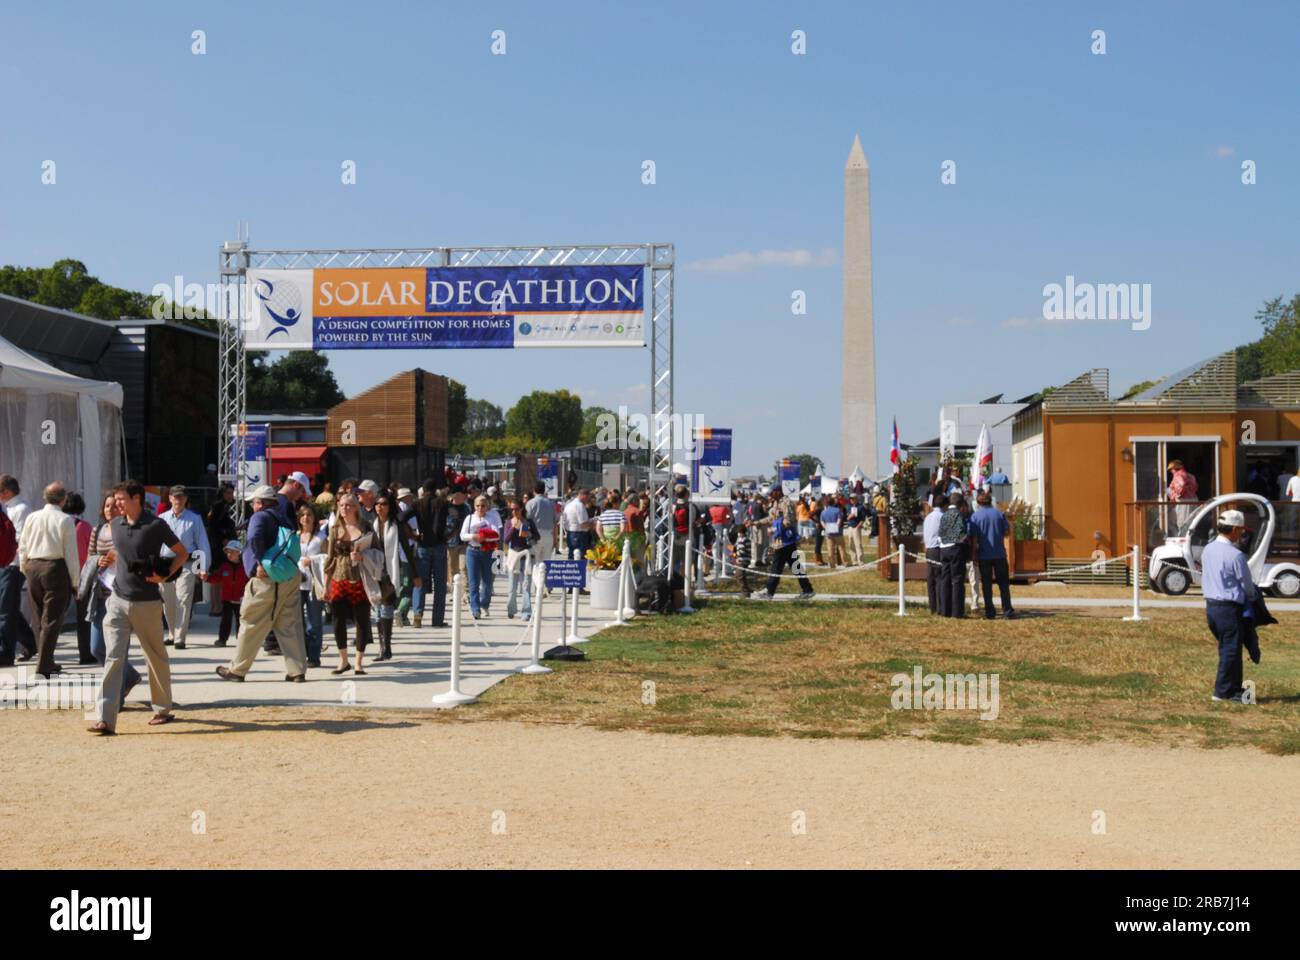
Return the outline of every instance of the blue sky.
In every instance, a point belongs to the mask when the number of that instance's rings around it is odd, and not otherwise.
[[[936,436],[939,403],[1021,395],[1105,365],[1116,387],[1169,372],[1258,335],[1254,312],[1266,297],[1300,291],[1300,99],[1293,61],[1300,6],[1286,3],[933,3],[382,4],[114,4],[53,2],[0,9],[0,262],[36,265],[76,256],[104,281],[144,291],[173,277],[215,281],[218,245],[248,219],[255,248],[654,241],[677,244],[676,408],[735,429],[735,471],[764,472],[779,455],[810,451],[838,468],[843,168],[854,134],[861,136],[871,169],[879,435],[886,446],[894,413],[906,442]],[[463,380],[471,394],[507,406],[528,389],[569,387],[590,403],[646,407],[647,350],[332,352],[331,363],[349,393],[416,365]],[[1152,284],[1152,325],[1143,332],[1117,321],[1043,322],[1043,286],[1065,280]],[[729,264],[772,250],[764,266],[724,271]],[[791,291],[806,291],[808,315],[791,316]],[[342,161],[357,162],[357,185],[340,184]],[[506,31],[506,55],[491,55],[491,31]],[[57,162],[57,185],[41,185],[41,163]],[[191,55],[194,29],[206,31],[207,55]],[[1241,185],[1242,161],[1256,162],[1258,183]],[[807,55],[791,54],[793,30],[806,31]],[[1106,31],[1106,55],[1089,52],[1094,29]],[[957,184],[940,184],[943,161],[956,161]],[[657,184],[641,184],[641,163],[655,160]]]

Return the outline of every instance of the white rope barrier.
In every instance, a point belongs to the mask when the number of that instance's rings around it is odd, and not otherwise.
[[[772,574],[769,569],[753,567],[743,567],[733,562],[729,565],[732,570],[741,571],[752,574],[757,578],[764,578],[775,575],[783,579],[798,579],[802,577],[810,579],[817,579],[842,575],[863,571],[894,558],[890,555],[867,562],[823,573],[792,573]],[[707,551],[701,550],[693,544],[689,544],[690,552],[705,556],[709,555]]]
[[[1130,552],[1108,559],[1091,561],[1090,563],[1068,568],[1046,571],[1052,579],[1063,574],[1087,571],[1100,574],[1100,569],[1114,563],[1121,563],[1132,568],[1132,614],[1121,619],[1128,622],[1139,622],[1149,618],[1142,617],[1140,610],[1140,574],[1143,555],[1137,545],[1133,545]],[[942,562],[932,560],[926,556],[908,551],[908,555],[936,567],[942,567]],[[975,592],[976,580],[972,579],[973,606],[978,608],[981,600]],[[1150,555],[1146,555],[1146,559],[1150,560]],[[900,586],[900,604],[902,591]]]

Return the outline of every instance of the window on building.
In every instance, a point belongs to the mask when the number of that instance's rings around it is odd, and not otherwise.
[[[1219,474],[1218,451],[1221,442],[1217,439],[1189,439],[1170,437],[1166,438],[1146,438],[1133,442],[1135,487],[1135,500],[1165,502],[1169,500],[1168,489],[1172,476],[1167,465],[1176,460],[1181,460],[1187,471],[1195,478],[1197,487],[1195,500],[1204,501],[1219,495]]]

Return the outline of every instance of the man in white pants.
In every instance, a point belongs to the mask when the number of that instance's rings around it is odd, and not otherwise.
[[[165,645],[174,645],[179,650],[185,649],[195,592],[195,579],[206,581],[211,557],[204,520],[195,512],[187,509],[188,497],[185,486],[179,485],[171,487],[169,498],[172,508],[161,517],[190,556],[194,558],[193,566],[184,565],[174,580],[160,584],[167,626]],[[166,559],[175,555],[172,550],[164,548],[161,555]]]

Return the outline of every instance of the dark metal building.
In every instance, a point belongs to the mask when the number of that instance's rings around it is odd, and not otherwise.
[[[127,319],[111,322],[0,294],[0,336],[59,369],[78,376],[121,383],[124,395],[122,412],[127,462],[125,473],[148,484],[183,483],[200,487],[212,481],[206,466],[217,462],[217,409],[218,335],[171,320]]]

